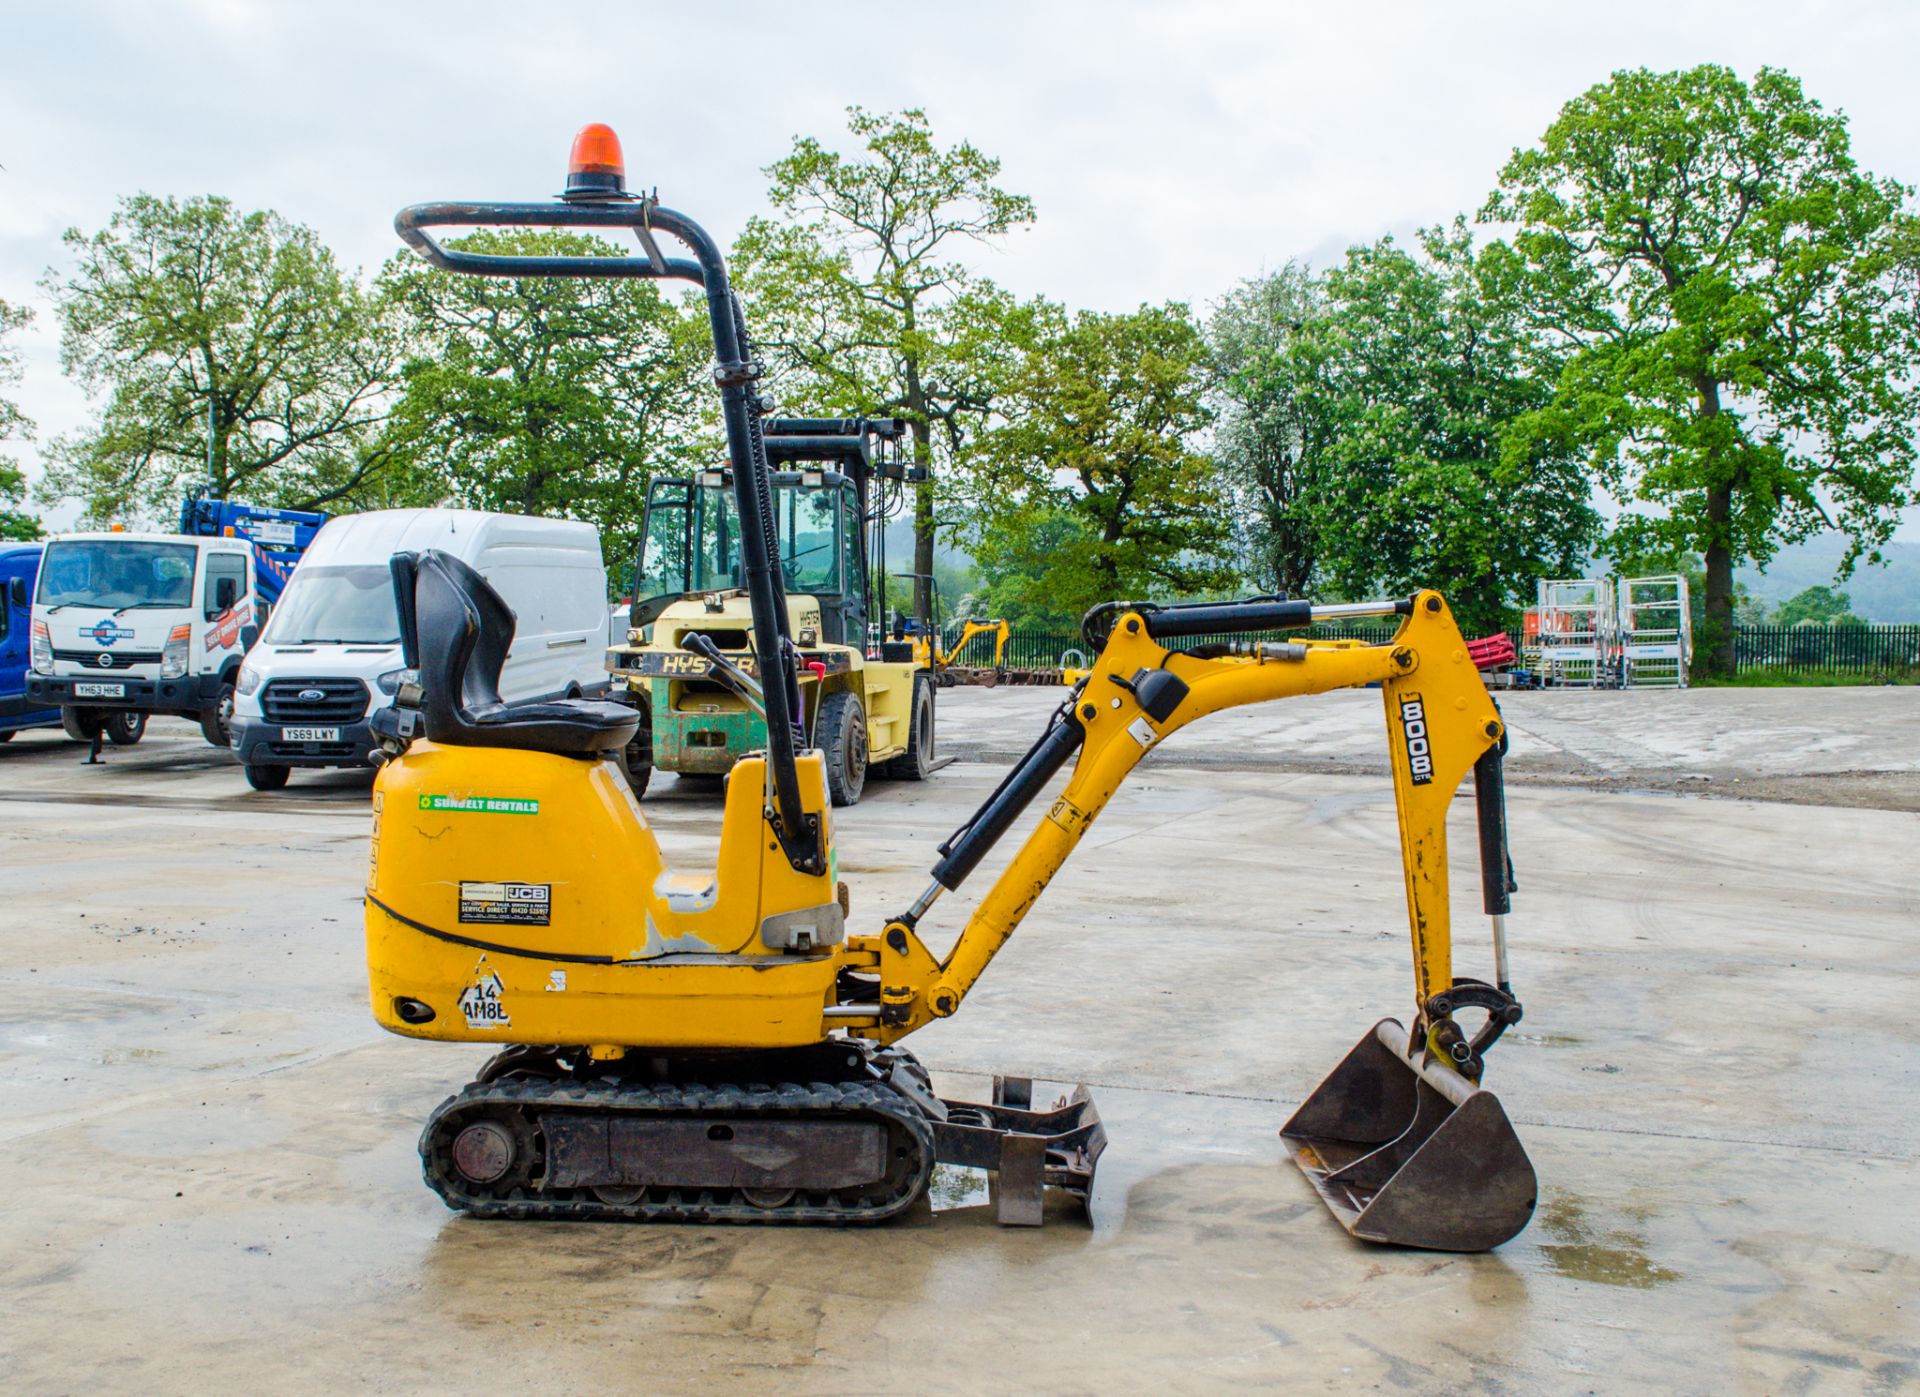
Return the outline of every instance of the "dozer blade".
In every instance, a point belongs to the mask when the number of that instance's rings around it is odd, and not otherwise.
[[[1106,1134],[1087,1089],[1083,1085],[1049,1109],[1033,1110],[1031,1079],[995,1076],[992,1105],[943,1099],[947,1119],[934,1124],[935,1157],[938,1162],[969,1166],[995,1172],[996,1221],[1008,1226],[1040,1226],[1044,1221],[1044,1191],[1051,1187],[1077,1198],[1091,1219],[1091,1197],[1098,1160],[1106,1145]]]
[[[1282,1128],[1281,1135],[1295,1161],[1342,1224],[1356,1239],[1433,1250],[1476,1252],[1494,1248],[1521,1232],[1534,1212],[1537,1189],[1535,1171],[1497,1098],[1449,1069],[1407,1055],[1408,1033],[1396,1020],[1384,1018],[1367,1033]]]

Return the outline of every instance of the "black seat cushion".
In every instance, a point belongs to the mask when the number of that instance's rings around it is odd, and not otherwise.
[[[516,616],[482,575],[458,558],[434,549],[413,557],[410,567],[395,567],[396,578],[413,575],[412,615],[401,605],[403,624],[413,631],[410,648],[418,661],[422,691],[421,710],[428,739],[438,744],[513,748],[565,755],[582,755],[619,750],[635,735],[640,715],[631,707],[604,701],[567,700],[506,703],[499,695],[499,678],[515,633]]]

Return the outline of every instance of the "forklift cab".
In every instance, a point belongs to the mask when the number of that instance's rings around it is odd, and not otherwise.
[[[821,643],[862,644],[867,623],[859,494],[853,481],[837,471],[777,471],[771,478],[776,543],[785,592],[816,598],[821,612]],[[672,602],[688,596],[743,589],[746,585],[740,550],[741,537],[730,470],[714,470],[686,478],[656,480],[650,487],[638,559],[630,624],[636,628],[652,623]]]

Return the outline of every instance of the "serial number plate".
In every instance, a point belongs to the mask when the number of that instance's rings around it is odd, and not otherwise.
[[[124,683],[85,682],[76,682],[74,689],[75,697],[116,698],[125,696],[126,688]]]
[[[337,742],[341,733],[339,727],[284,727],[282,731],[282,740],[286,742]]]

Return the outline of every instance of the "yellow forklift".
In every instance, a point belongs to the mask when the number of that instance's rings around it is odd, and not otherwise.
[[[452,1207],[479,1218],[847,1224],[892,1218],[923,1199],[936,1160],[997,1171],[1001,1222],[1037,1224],[1047,1188],[1088,1198],[1105,1135],[1085,1092],[1044,1110],[1011,1078],[985,1104],[942,1099],[902,1040],[955,1012],[1136,765],[1188,723],[1244,705],[1377,684],[1383,701],[1413,960],[1412,1023],[1379,1020],[1281,1129],[1287,1153],[1354,1237],[1463,1252],[1495,1247],[1523,1228],[1535,1207],[1535,1172],[1484,1076],[1488,1051],[1521,1013],[1508,981],[1505,935],[1510,883],[1501,774],[1504,727],[1439,593],[1328,607],[1297,599],[1164,607],[1121,601],[1089,612],[1084,631],[1096,657],[1018,764],[941,848],[925,891],[887,916],[853,915],[857,891],[842,880],[824,758],[798,724],[800,660],[774,542],[770,469],[749,390],[759,373],[717,244],[688,216],[629,193],[611,131],[583,131],[560,202],[418,204],[397,216],[399,235],[436,267],[465,275],[680,277],[705,289],[751,618],[752,671],[695,629],[680,642],[766,720],[767,747],[732,766],[713,865],[670,867],[616,765],[638,715],[614,702],[502,703],[496,681],[514,631],[514,614],[478,573],[441,552],[397,555],[392,564],[406,663],[418,673],[379,720],[383,745],[365,903],[370,1008],[382,1027],[413,1038],[498,1045],[476,1078],[432,1112],[419,1143],[426,1182]],[[1493,920],[1493,982],[1453,974],[1445,814],[1467,772],[1474,771],[1484,905]],[[588,228],[638,237],[644,256],[526,257],[468,253],[440,243],[434,229],[487,226]],[[938,905],[1037,804],[1018,849],[954,933],[939,929]],[[1270,638],[1361,615],[1399,622],[1381,645]],[[1172,935],[1204,935],[1207,889]],[[682,243],[691,255],[664,256],[659,237]]]
[[[900,453],[906,424],[899,418],[772,418],[756,422],[769,468],[770,517],[789,634],[795,639],[800,667],[798,720],[825,755],[829,794],[837,807],[857,803],[871,774],[909,781],[923,780],[941,765],[935,754],[935,672],[907,646],[874,637],[871,558],[907,484],[925,478],[924,467],[908,465]],[[626,642],[610,648],[608,664],[616,697],[633,704],[641,720],[622,757],[635,794],[644,794],[654,770],[722,777],[747,753],[767,745],[765,718],[685,645],[689,636],[702,636],[749,674],[755,673],[741,521],[735,502],[735,469],[730,467],[650,484]]]

